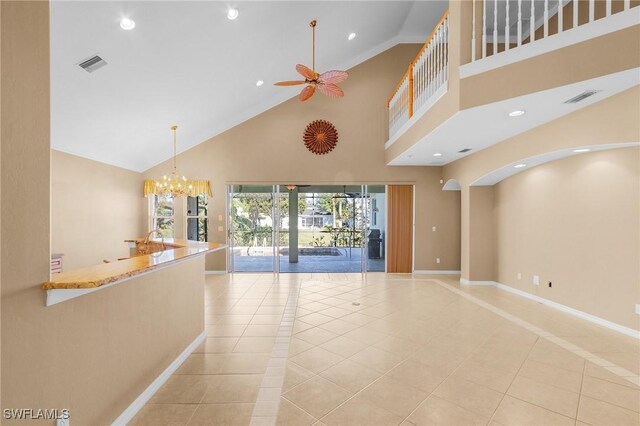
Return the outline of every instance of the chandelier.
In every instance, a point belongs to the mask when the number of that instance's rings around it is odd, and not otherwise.
[[[173,132],[173,171],[168,175],[164,175],[162,179],[153,180],[154,189],[154,193],[158,195],[179,197],[182,196],[189,196],[193,195],[194,189],[194,184],[184,176],[179,175],[176,164],[176,153],[177,137],[176,135],[178,126],[176,124],[170,128]]]

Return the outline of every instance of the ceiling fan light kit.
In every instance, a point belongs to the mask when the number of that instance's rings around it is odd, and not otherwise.
[[[326,96],[332,98],[344,97],[344,92],[337,84],[347,79],[348,73],[344,71],[337,70],[333,70],[320,74],[315,71],[315,29],[317,24],[317,20],[312,20],[309,25],[312,29],[312,68],[310,69],[304,65],[300,64],[296,65],[296,71],[306,79],[304,80],[282,81],[274,84],[278,86],[289,86],[306,84],[307,86],[303,88],[299,95],[299,99],[304,102],[313,96],[316,89]]]

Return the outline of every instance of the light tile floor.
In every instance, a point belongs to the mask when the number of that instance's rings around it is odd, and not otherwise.
[[[428,278],[386,274],[368,274],[366,283],[360,274],[239,274],[207,277],[205,316],[207,339],[133,419],[132,425],[382,425],[464,425],[468,424],[517,425],[640,425],[639,341],[492,287],[461,287],[453,276]]]

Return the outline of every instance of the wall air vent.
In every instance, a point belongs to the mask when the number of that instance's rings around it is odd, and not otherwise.
[[[599,92],[599,90],[588,90],[572,98],[565,101],[564,103],[567,104],[574,104],[579,102]]]
[[[467,148],[463,149],[457,152],[460,153],[466,153],[472,150],[471,148]]]
[[[81,68],[90,73],[95,71],[107,65],[107,62],[99,56],[97,55],[83,61],[78,64]]]

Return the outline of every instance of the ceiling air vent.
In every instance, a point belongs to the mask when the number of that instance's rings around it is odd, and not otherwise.
[[[457,152],[460,153],[464,153],[468,152],[472,150],[471,148],[467,148],[463,149]]]
[[[81,68],[90,73],[94,71],[107,65],[107,62],[99,56],[96,55],[78,64]]]
[[[599,92],[599,90],[588,90],[572,98],[565,101],[564,103],[567,104],[574,104],[579,102]]]

